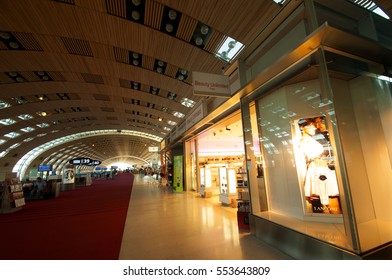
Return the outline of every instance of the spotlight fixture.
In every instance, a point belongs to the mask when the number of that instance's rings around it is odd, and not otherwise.
[[[174,100],[176,98],[177,94],[172,92],[169,92],[167,96],[168,99],[170,100]]]
[[[200,48],[204,48],[210,35],[212,32],[211,28],[205,24],[199,22],[196,27],[193,33],[191,44],[192,44]]]
[[[185,81],[188,77],[188,71],[184,69],[179,68],[176,74],[175,78],[181,81]]]
[[[160,89],[156,87],[150,86],[150,93],[154,95],[158,95],[159,93],[159,91]]]
[[[173,9],[166,6],[164,8],[160,29],[161,31],[172,36],[175,36],[180,22],[181,17],[181,13]]]
[[[38,115],[43,117],[47,116],[47,113],[44,111],[40,111],[36,113],[38,114]]]
[[[231,129],[226,126],[226,131],[231,131]]]
[[[165,74],[164,73],[166,69],[167,63],[160,60],[158,60],[156,59],[154,63],[154,71],[155,71],[161,74]]]
[[[133,65],[134,66],[141,66],[142,64],[142,55],[138,53],[129,51],[129,64]]]
[[[134,21],[140,23],[144,23],[145,3],[144,1],[137,0],[134,0],[130,1],[126,1],[126,18],[132,21]]]

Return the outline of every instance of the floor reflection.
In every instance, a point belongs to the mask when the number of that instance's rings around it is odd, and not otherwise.
[[[136,175],[123,236],[122,245],[119,258],[133,260],[182,259],[189,260],[193,259],[208,260],[239,260],[244,259],[287,260],[292,258],[277,250],[270,247],[247,232],[240,231],[237,225],[236,208],[223,206],[218,202],[218,197],[202,198],[193,192],[175,193],[160,189],[158,184],[145,176]]]

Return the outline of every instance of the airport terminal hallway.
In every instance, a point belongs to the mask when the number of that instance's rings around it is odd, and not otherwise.
[[[253,236],[247,231],[239,230],[237,225],[236,208],[221,205],[216,197],[208,198],[202,198],[195,192],[174,193],[169,191],[160,189],[156,180],[148,176],[135,175],[132,193],[125,225],[119,259],[124,260],[249,260],[291,260],[291,257],[271,247]]]

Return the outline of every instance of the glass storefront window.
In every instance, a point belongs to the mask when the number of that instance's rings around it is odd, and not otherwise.
[[[333,53],[327,51],[326,60],[334,62],[327,65],[330,76],[330,85],[333,91],[337,123],[342,149],[344,153],[344,161],[349,191],[352,201],[352,205],[361,251],[365,252],[392,241],[392,211],[390,211],[389,202],[392,198],[392,111],[392,80],[371,69],[379,69],[377,65]]]
[[[247,158],[253,158],[255,166],[261,166],[261,170],[253,173],[261,174],[262,180],[250,179],[253,215],[263,218],[334,245],[361,254],[392,241],[392,212],[388,210],[388,203],[392,198],[391,170],[392,156],[392,90],[391,79],[383,77],[370,69],[381,69],[379,65],[373,65],[320,49],[317,53],[310,56],[312,62],[321,61],[316,67],[305,67],[294,75],[281,78],[281,84],[274,82],[272,87],[261,88],[258,99],[250,102],[242,100],[243,118],[249,118],[248,122],[244,122],[245,143],[249,142],[252,147],[247,150]],[[254,143],[255,138],[259,140],[259,145]]]

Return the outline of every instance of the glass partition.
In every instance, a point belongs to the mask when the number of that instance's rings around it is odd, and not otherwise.
[[[337,123],[339,130],[341,145],[344,152],[344,160],[358,235],[361,252],[365,252],[392,241],[392,213],[389,204],[392,198],[392,94],[391,79],[371,70],[378,69],[377,65],[349,57],[326,51],[326,61],[334,61],[328,64],[328,68],[330,75],[330,85],[333,92]]]

